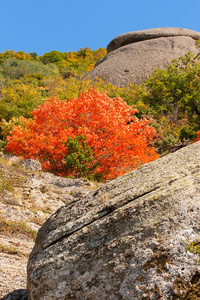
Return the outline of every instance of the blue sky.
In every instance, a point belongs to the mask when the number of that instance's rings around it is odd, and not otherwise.
[[[0,52],[4,52],[6,49],[16,51],[35,52],[39,55],[55,50],[63,52],[77,51],[81,48],[88,47],[95,50],[101,47],[106,47],[109,42],[115,37],[123,33],[140,30],[161,27],[182,27],[200,32],[200,0],[170,0],[166,1],[158,0],[62,0],[36,0],[32,1],[24,0],[0,0],[0,8],[1,12],[0,21],[0,26],[1,30],[0,37]]]

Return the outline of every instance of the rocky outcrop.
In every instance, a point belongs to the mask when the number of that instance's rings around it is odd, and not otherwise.
[[[200,33],[195,31],[181,28],[157,28],[153,29],[143,30],[122,34],[113,39],[108,45],[107,48],[107,52],[109,53],[114,50],[122,46],[137,42],[153,39],[165,37],[186,36],[190,37],[195,40],[196,40],[200,39]]]
[[[199,162],[200,152],[200,141],[172,153],[153,162],[148,163],[133,171],[108,183],[84,197],[77,202],[69,204],[61,208],[47,220],[39,231],[28,264],[28,300],[65,299],[77,300],[100,299],[116,300],[121,299],[196,299],[200,293],[200,266],[197,261],[198,255],[188,251],[192,242],[196,245],[200,244],[200,166]]]
[[[156,29],[151,29],[127,33],[120,35],[112,40],[107,47],[108,53],[105,57],[98,61],[94,69],[88,75],[94,80],[99,77],[110,82],[115,85],[120,86],[126,85],[130,83],[139,84],[143,82],[157,68],[166,68],[173,60],[185,55],[189,51],[197,55],[197,50],[195,44],[196,40],[200,39],[200,33],[191,30],[179,28],[158,28]]]
[[[7,300],[27,299],[26,284],[26,269],[28,257],[34,245],[34,236],[45,220],[61,207],[68,203],[75,203],[88,194],[91,190],[95,189],[97,185],[81,178],[78,179],[64,178],[47,173],[41,171],[41,165],[38,161],[32,160],[21,160],[19,157],[7,155],[0,153],[0,299]]]

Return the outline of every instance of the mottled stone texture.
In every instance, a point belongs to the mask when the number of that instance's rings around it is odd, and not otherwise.
[[[75,299],[79,300],[100,299],[114,300],[123,299],[200,299],[200,267],[196,260],[198,256],[186,250],[188,242],[200,243],[200,141],[145,165],[125,175],[107,183],[103,186],[87,195],[77,202],[60,208],[56,213],[49,218],[39,231],[37,238],[28,263],[28,300],[54,300]]]
[[[155,28],[157,29],[152,29],[133,32],[123,34],[113,39],[109,44],[107,48],[108,50],[108,55],[98,61],[94,69],[88,73],[92,80],[96,80],[98,77],[110,82],[114,85],[119,86],[124,86],[131,83],[134,84],[139,84],[145,81],[154,70],[158,68],[165,69],[170,63],[171,65],[173,59],[177,59],[181,56],[183,56],[189,51],[195,54],[198,52],[195,45],[196,40],[200,39],[200,33],[190,30],[179,28]]]

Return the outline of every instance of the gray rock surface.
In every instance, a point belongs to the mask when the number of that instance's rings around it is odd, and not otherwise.
[[[15,156],[7,155],[0,153],[0,299],[11,300],[23,300],[27,299],[26,285],[27,277],[26,270],[28,257],[34,245],[34,238],[28,234],[29,230],[37,232],[46,219],[49,217],[62,206],[68,203],[74,203],[80,200],[83,196],[86,197],[88,193],[96,188],[100,184],[93,183],[81,178],[77,179],[66,178],[62,178],[46,172],[39,171],[38,168],[31,168],[34,166],[40,166],[40,164],[32,160],[21,164],[21,159]],[[18,230],[11,231],[12,225]],[[7,228],[7,221],[11,225]],[[28,232],[23,230],[25,228],[29,229]]]
[[[39,161],[32,159],[27,159],[23,160],[20,162],[21,166],[22,166],[27,170],[37,171],[41,171],[42,169],[41,163]]]
[[[60,300],[69,299],[73,300],[104,299],[112,300],[123,299],[167,299],[198,299],[200,295],[200,266],[197,261],[198,255],[186,250],[188,243],[200,244],[200,166],[199,162],[200,152],[200,141],[152,162],[148,163],[133,171],[108,183],[87,195],[74,204],[69,204],[61,208],[46,221],[38,233],[36,241],[28,262],[28,300]]]
[[[131,32],[125,33],[120,35],[116,37],[109,43],[107,47],[107,51],[108,53],[122,46],[141,41],[163,37],[185,36],[191,37],[195,40],[196,40],[200,39],[200,33],[195,31],[182,28],[176,28],[170,27],[168,28],[156,28]]]
[[[114,85],[119,86],[124,86],[131,83],[134,84],[139,84],[145,81],[156,68],[166,68],[173,60],[185,55],[189,51],[195,54],[198,52],[195,45],[196,39],[200,38],[200,33],[185,29],[163,28],[161,29],[154,29],[129,33],[117,37],[108,45],[109,53],[105,57],[98,61],[93,70],[92,70],[87,74],[93,81],[98,77],[110,82]]]

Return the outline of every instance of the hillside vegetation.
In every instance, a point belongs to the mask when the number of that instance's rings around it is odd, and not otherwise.
[[[158,69],[141,85],[135,85],[131,84],[120,88],[111,84],[105,80],[97,79],[93,83],[87,75],[97,61],[106,55],[106,49],[100,48],[94,51],[88,48],[74,52],[62,53],[58,51],[52,51],[41,56],[34,53],[29,53],[9,51],[0,54],[0,144],[9,152],[23,156],[30,157],[24,152],[9,144],[11,139],[17,141],[18,145],[27,142],[27,124],[35,122],[34,109],[44,110],[47,102],[54,103],[55,99],[59,99],[59,103],[73,102],[74,107],[71,111],[83,103],[83,97],[90,99],[92,90],[99,102],[103,101],[99,107],[104,113],[102,114],[104,121],[107,120],[106,126],[113,126],[110,108],[115,106],[114,102],[119,101],[119,97],[129,105],[125,109],[135,109],[128,121],[120,115],[121,124],[125,121],[127,125],[123,131],[119,132],[117,141],[114,137],[110,139],[112,143],[108,145],[107,152],[103,154],[101,146],[97,152],[94,148],[96,131],[89,133],[80,128],[79,120],[75,119],[70,126],[74,131],[68,134],[69,139],[64,138],[65,150],[62,152],[63,156],[59,158],[62,165],[64,158],[66,170],[65,175],[80,176],[83,169],[86,177],[90,176],[94,166],[101,165],[99,157],[101,152],[101,159],[107,161],[114,153],[113,149],[118,149],[110,165],[110,170],[117,165],[118,172],[114,175],[104,165],[100,171],[107,172],[99,177],[110,178],[129,170],[133,160],[123,166],[116,162],[121,149],[125,154],[125,150],[131,150],[127,142],[132,140],[134,145],[138,143],[131,133],[132,123],[145,125],[138,132],[143,138],[143,142],[140,141],[142,147],[146,149],[143,155],[136,154],[137,166],[147,161],[142,157],[155,149],[157,153],[162,155],[170,151],[171,147],[177,143],[182,144],[185,140],[192,141],[200,138],[196,136],[200,129],[200,66],[199,55],[195,56],[190,52],[178,60],[174,60],[167,70]],[[49,154],[57,156],[56,149],[57,145],[51,142]],[[46,153],[41,159],[47,165],[55,166],[50,158],[46,159]],[[31,140],[29,135],[29,142],[26,146],[31,150],[31,142],[36,145],[38,136]],[[69,171],[69,164],[78,166],[75,173]],[[94,112],[94,103],[88,105],[88,113]],[[87,112],[81,113],[76,118],[86,116]],[[106,132],[103,139],[109,139],[110,135]],[[101,133],[105,133],[105,127],[100,126]],[[22,133],[21,140],[18,139],[19,129]],[[128,136],[129,140],[122,140],[123,136]],[[115,135],[120,126],[116,125]],[[44,141],[40,148],[46,147]],[[89,161],[85,159],[90,152]],[[91,136],[93,136],[93,141],[89,143]],[[87,121],[84,126],[88,130]],[[66,109],[71,104],[65,104]],[[119,116],[116,111],[116,121]],[[57,171],[52,166],[51,171]],[[105,102],[111,103],[106,107]],[[40,126],[44,125],[40,119]],[[76,97],[76,101],[70,100]],[[64,113],[63,118],[68,117]],[[14,131],[10,133],[14,125]],[[95,109],[97,114],[98,105]],[[68,153],[71,146],[72,151]],[[151,129],[151,134],[147,133]],[[33,158],[39,158],[32,155]]]

